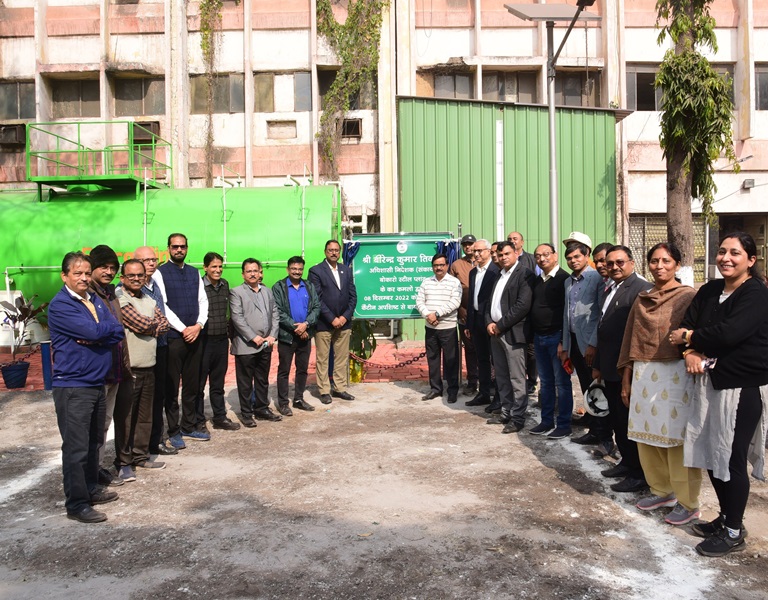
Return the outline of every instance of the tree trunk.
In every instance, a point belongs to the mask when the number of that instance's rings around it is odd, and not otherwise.
[[[683,148],[679,148],[673,153],[674,159],[667,159],[667,229],[668,241],[676,246],[682,254],[682,261],[679,276],[682,282],[687,285],[693,286],[694,241],[693,230],[693,222],[691,210],[691,202],[692,174],[684,169],[683,164],[685,152]]]

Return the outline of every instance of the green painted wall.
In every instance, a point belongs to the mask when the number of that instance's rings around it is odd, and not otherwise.
[[[503,133],[504,235],[513,230],[521,231],[526,239],[526,249],[532,251],[538,243],[549,242],[549,177],[547,107],[422,98],[400,98],[398,102],[399,126],[398,138],[400,162],[400,230],[408,232],[448,230],[458,234],[457,224],[462,222],[462,232],[493,240],[496,236],[496,166],[497,122],[501,123]],[[557,108],[556,119],[560,218],[559,228],[563,238],[573,229],[590,234],[594,242],[615,240],[616,192],[615,115],[610,111]]]
[[[302,189],[297,187],[229,189],[226,193],[226,214],[221,189],[181,189],[147,190],[147,244],[158,248],[161,258],[167,257],[167,236],[175,231],[187,234],[190,244],[188,262],[201,264],[206,251],[214,251],[226,256],[227,264],[224,275],[234,286],[242,283],[240,264],[247,257],[254,257],[265,263],[265,283],[270,285],[285,274],[286,259],[302,252],[302,212],[305,216],[304,231],[305,257],[308,267],[322,260],[325,241],[338,232],[337,189],[333,186],[310,186],[305,189],[304,209],[302,211]],[[8,270],[13,282],[11,288],[21,290],[27,295],[34,293],[47,300],[61,287],[60,266],[64,253],[75,250],[87,251],[98,244],[109,244],[122,259],[128,257],[144,240],[144,199],[133,194],[104,192],[91,195],[57,196],[46,202],[37,202],[35,192],[0,193],[0,221],[3,225],[3,233],[0,237],[0,271]],[[224,241],[224,219],[227,225],[226,248]],[[54,267],[41,270],[28,267]]]

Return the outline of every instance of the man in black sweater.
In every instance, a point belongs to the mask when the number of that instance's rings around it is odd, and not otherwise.
[[[550,439],[560,439],[571,435],[571,415],[573,407],[572,385],[570,376],[563,367],[558,355],[558,346],[562,337],[564,307],[565,303],[564,284],[570,274],[558,267],[558,256],[552,244],[541,244],[535,250],[534,257],[542,273],[534,280],[532,305],[528,321],[532,331],[541,387],[539,397],[541,408],[541,422],[528,432],[535,435],[546,435]],[[555,423],[555,406],[557,406],[557,418]]]

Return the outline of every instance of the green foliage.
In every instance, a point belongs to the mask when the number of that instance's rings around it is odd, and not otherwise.
[[[350,339],[350,351],[357,356],[366,360],[370,359],[375,351],[377,342],[372,329],[373,322],[363,319],[354,319],[352,322],[352,327]],[[354,359],[350,359],[350,373],[351,381],[357,383],[362,381],[364,377],[365,369],[363,364]]]
[[[731,163],[736,161],[732,137],[733,104],[730,95],[730,81],[713,70],[706,58],[696,50],[696,43],[716,49],[714,30],[715,21],[708,14],[709,0],[658,0],[659,19],[671,19],[663,29],[659,40],[668,32],[677,46],[667,52],[655,80],[655,87],[663,89],[660,144],[668,161],[682,158],[683,170],[692,176],[692,196],[702,200],[704,215],[711,220],[714,216],[712,206],[716,189],[713,164],[722,153]]]
[[[709,13],[709,5],[713,0],[657,0],[657,19],[656,24],[658,28],[663,20],[668,23],[662,26],[658,39],[659,46],[663,43],[668,34],[676,45],[682,37],[687,37],[696,45],[704,45],[717,52],[716,36],[714,30],[716,23]]]
[[[347,20],[342,24],[335,20],[332,9],[332,0],[317,0],[317,20],[318,34],[323,35],[341,63],[335,79],[323,101],[323,114],[320,120],[318,139],[321,159],[325,168],[325,174],[332,180],[338,179],[338,166],[337,161],[344,113],[349,110],[349,99],[359,92],[362,86],[374,78],[379,60],[379,47],[383,10],[389,5],[389,0],[349,0]]]

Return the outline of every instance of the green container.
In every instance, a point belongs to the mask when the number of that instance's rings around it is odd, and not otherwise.
[[[137,197],[131,192],[101,192],[93,194],[61,194],[39,203],[34,192],[0,193],[0,220],[3,224],[3,234],[0,238],[0,265],[5,275],[5,288],[22,290],[26,297],[36,293],[43,302],[49,300],[61,287],[60,271],[62,258],[67,252],[81,250],[87,253],[96,245],[107,244],[115,250],[121,261],[131,257],[137,247],[145,244],[156,247],[161,260],[167,259],[167,240],[169,233],[180,232],[187,235],[189,243],[188,262],[201,266],[205,254],[212,250],[226,257],[224,276],[233,286],[242,283],[240,263],[246,258],[253,257],[263,262],[265,267],[264,283],[270,285],[286,274],[287,258],[304,254],[308,267],[324,259],[324,243],[331,238],[337,238],[339,229],[338,192],[336,186],[311,186],[307,187],[253,188],[219,189],[152,189]]]

